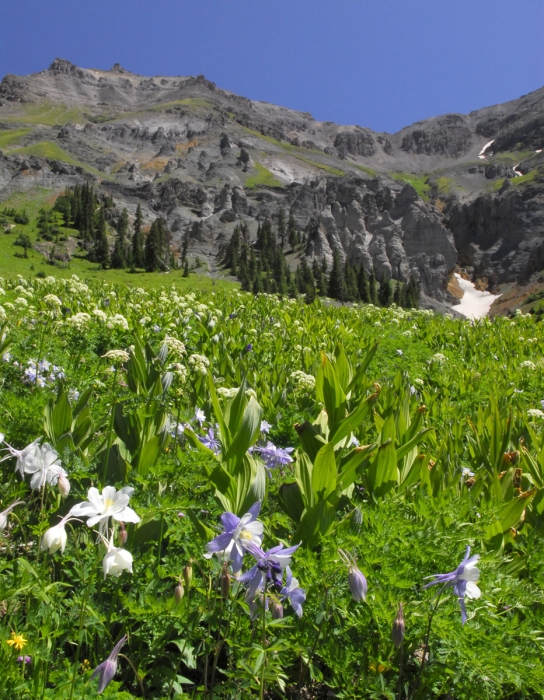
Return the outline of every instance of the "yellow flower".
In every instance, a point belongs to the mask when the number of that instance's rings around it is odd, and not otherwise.
[[[16,650],[21,651],[27,643],[27,641],[22,634],[18,634],[12,631],[11,635],[11,639],[6,640],[9,645],[14,647]]]

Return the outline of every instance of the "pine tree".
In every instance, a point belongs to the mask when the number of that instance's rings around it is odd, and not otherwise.
[[[358,280],[357,278],[359,295],[361,301],[366,304],[370,303],[370,290],[369,283],[363,263],[361,263],[358,273]]]
[[[111,261],[112,268],[120,269],[126,267],[126,242],[128,235],[129,222],[127,209],[125,208],[122,213],[117,226],[117,234]]]
[[[108,265],[110,257],[109,252],[109,245],[107,235],[107,229],[105,215],[105,206],[100,206],[95,237],[94,256],[94,260],[102,265],[103,269]]]
[[[149,272],[164,269],[165,265],[164,257],[166,252],[166,240],[164,224],[162,217],[158,217],[153,223],[146,239],[144,250],[144,268]]]
[[[288,242],[292,249],[295,249],[298,239],[298,234],[293,214],[292,207],[289,212],[288,227]]]
[[[278,237],[282,250],[285,244],[286,231],[285,220],[285,215],[284,211],[281,207],[278,213],[278,226],[277,224]]]
[[[132,263],[135,267],[140,268],[144,267],[144,236],[142,228],[143,221],[141,207],[138,203],[133,229],[132,248]]]
[[[346,299],[346,292],[345,281],[340,257],[337,249],[335,248],[333,255],[333,262],[331,272],[329,277],[328,296],[343,303]]]
[[[378,292],[378,301],[382,307],[388,307],[391,305],[393,294],[392,289],[391,282],[384,277],[381,282]]]
[[[358,287],[357,274],[354,267],[351,266],[349,262],[347,256],[346,258],[344,272],[346,291],[346,300],[349,301],[354,302],[359,300],[359,294]]]
[[[376,280],[374,270],[373,268],[370,273],[368,283],[369,281],[369,291],[370,303],[376,306],[378,305],[378,299],[376,285]]]

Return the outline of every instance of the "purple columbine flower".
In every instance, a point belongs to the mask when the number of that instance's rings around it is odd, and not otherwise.
[[[286,570],[286,585],[281,589],[280,594],[282,601],[289,600],[294,611],[299,618],[301,617],[303,612],[302,605],[306,598],[306,594],[304,590],[299,587],[298,580],[292,576],[291,568],[287,565]]]
[[[351,594],[355,601],[359,602],[366,599],[367,589],[367,582],[365,577],[358,567],[355,557],[351,554],[339,549],[338,551],[341,557],[348,568],[348,582]]]
[[[481,555],[475,555],[470,558],[470,546],[467,546],[465,556],[455,571],[444,574],[437,574],[425,578],[434,578],[434,580],[422,587],[426,588],[436,585],[453,586],[454,592],[457,595],[461,610],[462,620],[462,625],[464,625],[467,619],[466,609],[464,600],[465,596],[471,599],[478,599],[481,595],[481,591],[475,582],[479,580],[480,572],[476,565]]]
[[[268,441],[265,447],[256,448],[259,452],[267,469],[270,470],[277,468],[281,468],[288,465],[293,462],[293,458],[289,455],[294,451],[294,448],[284,448],[276,447],[272,442]]]
[[[253,350],[253,345],[252,343],[248,343],[244,349],[243,353],[247,353]]]
[[[262,420],[260,424],[260,432],[267,435],[272,427],[272,425],[265,420]]]
[[[265,585],[273,586],[281,590],[284,569],[289,566],[292,554],[297,550],[300,544],[284,549],[283,543],[278,545],[265,552],[251,542],[246,544],[246,549],[258,562],[248,571],[240,576],[238,580],[243,583],[247,583],[248,587],[245,598],[246,602],[253,601],[258,593],[264,589]]]
[[[242,568],[244,554],[251,542],[259,548],[262,542],[263,524],[257,520],[261,507],[261,502],[257,501],[241,519],[229,511],[221,514],[221,520],[225,531],[209,542],[206,546],[209,555],[218,554],[222,559],[231,561],[233,573],[237,573]]]
[[[32,663],[32,660],[30,656],[26,655],[24,656],[18,656],[17,658],[17,662],[19,663],[23,663],[26,665],[28,665]]]
[[[107,659],[96,668],[91,676],[91,680],[97,675],[99,679],[98,686],[98,693],[101,694],[109,684],[116,674],[117,668],[117,660],[120,650],[127,640],[127,636],[125,634],[115,646]]]
[[[214,429],[209,427],[207,434],[204,436],[198,436],[198,438],[203,445],[214,452],[216,454],[220,452],[221,448],[221,444],[219,440],[215,436]]]
[[[204,411],[201,409],[197,408],[195,409],[195,413],[194,420],[196,420],[199,424],[201,428],[204,421],[206,421],[206,417]]]

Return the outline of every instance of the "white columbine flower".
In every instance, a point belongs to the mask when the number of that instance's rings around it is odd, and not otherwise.
[[[98,523],[99,527],[100,533],[104,534],[107,528],[110,516],[115,520],[133,523],[138,523],[140,519],[133,509],[127,507],[134,488],[126,487],[117,492],[113,486],[107,486],[102,491],[102,496],[95,487],[91,487],[88,492],[89,501],[80,503],[76,505],[71,509],[70,514],[75,517],[88,518],[87,523],[87,527],[92,527]]]
[[[110,542],[108,550],[103,559],[103,563],[104,579],[108,575],[119,577],[124,570],[126,570],[132,573],[133,558],[130,552],[121,548],[117,548]]]
[[[60,549],[62,554],[64,552],[67,541],[67,534],[64,526],[67,519],[65,518],[58,524],[48,529],[44,534],[42,538],[40,547],[42,551],[48,550],[51,555]]]

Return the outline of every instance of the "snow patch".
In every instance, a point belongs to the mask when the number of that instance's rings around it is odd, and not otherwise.
[[[500,295],[493,295],[486,291],[478,291],[473,283],[462,278],[459,274],[455,273],[457,282],[463,293],[460,304],[453,307],[456,311],[468,318],[477,319],[486,317],[492,304]]]
[[[494,139],[485,144],[479,153],[478,158],[486,160],[485,151],[494,143]]]
[[[538,154],[542,152],[542,149],[539,149],[534,152]]]

